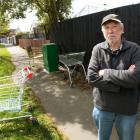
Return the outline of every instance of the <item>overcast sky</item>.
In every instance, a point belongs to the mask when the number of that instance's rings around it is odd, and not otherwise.
[[[99,11],[99,10],[111,8],[118,7],[125,5],[135,4],[136,3],[140,3],[140,0],[132,0],[134,1],[128,0],[73,0],[72,9],[72,16],[78,16],[86,14],[96,12],[94,11]],[[20,28],[21,31],[30,31],[30,29],[33,23],[34,23],[38,20],[37,19],[34,15],[36,14],[33,13],[28,13],[26,19],[21,19],[13,21],[10,25],[10,28],[14,28],[15,29]]]

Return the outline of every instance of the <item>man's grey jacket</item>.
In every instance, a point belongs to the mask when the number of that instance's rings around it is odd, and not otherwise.
[[[140,47],[135,43],[122,39],[122,47],[120,51],[114,54],[111,51],[107,46],[107,42],[106,41],[98,44],[93,48],[92,55],[89,63],[87,75],[88,82],[94,87],[93,90],[94,102],[95,106],[105,111],[113,112],[127,115],[131,115],[137,113],[139,100],[139,94],[138,85],[140,82]],[[135,67],[134,72],[128,70],[131,64],[132,66],[134,63]],[[98,71],[104,69],[104,74],[105,75],[101,76],[98,75]]]

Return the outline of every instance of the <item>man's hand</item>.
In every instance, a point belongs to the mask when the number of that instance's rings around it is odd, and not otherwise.
[[[133,65],[129,65],[131,66],[127,69],[130,70],[132,72],[134,72],[135,67],[134,63]]]
[[[99,73],[99,77],[100,76],[104,75],[104,70],[99,70],[98,75]]]

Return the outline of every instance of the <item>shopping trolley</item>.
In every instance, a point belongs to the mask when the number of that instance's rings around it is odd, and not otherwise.
[[[74,86],[73,85],[73,76],[75,71],[76,73],[76,68],[79,67],[81,67],[83,72],[84,72],[84,76],[86,77],[86,73],[83,63],[85,52],[80,52],[76,53],[71,53],[63,55],[59,55],[59,58],[60,66],[64,67],[63,66],[67,69],[65,70],[65,69],[61,71],[65,71],[69,72],[68,73],[70,83],[70,87]]]
[[[17,73],[10,76],[0,77],[0,113],[5,112],[13,112],[11,113],[21,112],[22,115],[15,116],[11,117],[1,118],[0,121],[4,121],[17,119],[22,118],[32,117],[31,113],[27,112],[22,112],[22,104],[24,90],[25,86],[25,82],[32,77],[32,73],[29,68],[30,67],[24,67],[18,72]]]

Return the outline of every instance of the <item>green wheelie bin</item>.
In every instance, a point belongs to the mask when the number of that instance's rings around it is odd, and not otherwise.
[[[44,44],[42,48],[43,50],[42,49],[43,54],[43,58],[44,64],[45,69],[49,72],[53,72],[58,70],[58,46],[57,45],[53,43],[48,43],[50,44]]]

